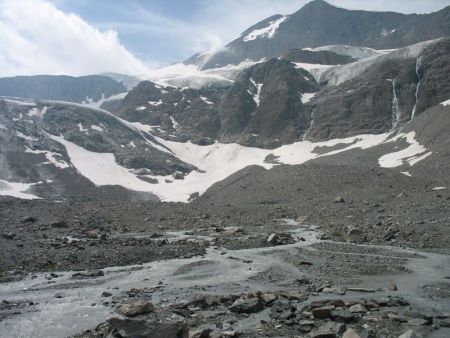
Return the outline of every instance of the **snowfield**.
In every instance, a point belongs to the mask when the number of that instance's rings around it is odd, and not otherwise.
[[[0,180],[0,196],[9,196],[18,198],[22,199],[26,199],[30,200],[35,199],[39,199],[41,198],[32,194],[26,193],[31,187],[40,183],[25,183],[9,182],[4,180]]]
[[[284,16],[276,20],[272,21],[271,21],[267,27],[261,29],[257,29],[253,31],[244,37],[242,40],[246,42],[255,40],[259,38],[265,38],[269,39],[273,37],[277,31],[280,25],[287,20],[288,17]]]

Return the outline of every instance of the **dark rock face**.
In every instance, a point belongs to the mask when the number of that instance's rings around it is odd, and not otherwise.
[[[123,320],[118,318],[111,318],[107,323],[109,333],[125,338],[142,338],[149,337],[172,338],[187,338],[189,334],[189,331],[187,327],[181,323],[154,323],[142,320],[131,320],[127,319]]]
[[[0,78],[0,96],[5,96],[20,97],[42,99],[56,100],[80,103],[89,99],[96,101],[100,100],[102,96],[106,98],[110,96],[128,91],[126,87],[120,83],[106,76],[93,75],[80,77],[40,75],[38,76],[21,76],[5,78]]]
[[[242,73],[233,86],[224,96],[220,106],[221,121],[220,142],[233,142],[237,139],[240,144],[255,145],[265,147],[271,147],[298,139],[303,133],[307,126],[309,113],[302,103],[302,93],[317,91],[317,86],[314,80],[307,72],[296,70],[289,61],[271,59],[267,62],[254,66]]]
[[[265,57],[278,57],[288,52],[293,48],[300,48],[339,44],[369,47],[379,49],[397,48],[428,40],[450,35],[450,27],[448,23],[450,19],[450,7],[445,8],[438,12],[424,15],[407,15],[389,12],[370,12],[344,9],[335,7],[322,0],[314,0],[295,13],[289,16],[279,24],[279,28],[269,37],[265,36],[252,39],[246,38],[256,30],[265,28],[278,20],[284,19],[281,15],[273,16],[251,27],[238,38],[227,45],[227,50],[216,53],[206,59],[197,55],[189,59],[185,63],[201,65],[205,69],[213,68],[230,64],[237,64],[247,59],[258,60]]]
[[[282,58],[292,62],[305,63],[315,64],[330,65],[334,65],[347,64],[358,60],[346,55],[342,55],[335,53],[331,51],[311,51],[299,49],[293,49],[282,57]]]

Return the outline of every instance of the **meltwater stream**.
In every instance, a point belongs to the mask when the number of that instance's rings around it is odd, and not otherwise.
[[[286,220],[286,224],[296,228],[290,232],[297,238],[303,237],[304,241],[283,246],[236,250],[210,247],[204,256],[185,259],[174,259],[133,266],[105,268],[103,276],[86,280],[77,280],[71,279],[73,272],[60,272],[58,277],[49,282],[46,278],[47,274],[42,273],[18,282],[0,284],[0,298],[11,302],[30,301],[38,304],[6,320],[0,321],[0,337],[28,337],[39,338],[66,337],[94,327],[109,318],[117,315],[111,307],[102,305],[105,298],[100,297],[104,290],[116,295],[133,288],[152,288],[162,281],[164,286],[152,295],[152,301],[156,304],[164,304],[192,299],[201,289],[208,293],[233,294],[244,292],[274,290],[280,287],[280,279],[273,283],[252,278],[274,269],[284,278],[286,283],[305,277],[304,273],[285,259],[286,254],[296,254],[298,248],[316,251],[320,235],[315,226],[301,226],[293,220]],[[414,272],[395,277],[402,285],[399,296],[413,296],[412,302],[420,303],[427,301],[429,306],[438,310],[448,308],[448,302],[434,304],[420,295],[418,285],[430,283],[442,277],[450,275],[450,256],[415,252],[390,247],[390,252],[417,254],[417,258],[409,258],[408,267]],[[362,282],[369,287],[379,287],[387,277],[371,276]],[[181,233],[172,233],[172,238],[179,236],[185,239],[188,235]],[[55,298],[56,293],[62,294],[62,298]],[[204,241],[208,236],[201,236]],[[347,297],[353,297],[350,292]]]

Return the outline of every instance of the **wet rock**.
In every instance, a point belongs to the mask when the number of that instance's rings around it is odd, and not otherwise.
[[[419,338],[421,337],[412,330],[408,330],[408,331],[398,337],[399,338]]]
[[[342,337],[343,338],[361,338],[361,336],[354,330],[350,328],[351,329],[347,329],[344,333]]]
[[[118,310],[120,313],[128,317],[131,317],[143,314],[149,313],[154,311],[154,306],[151,302],[145,301],[136,301],[136,302],[125,304],[119,307]]]
[[[312,301],[310,306],[312,309],[326,306],[331,305],[332,305],[335,307],[343,307],[345,306],[345,302],[341,299],[323,299],[325,300]]]
[[[72,275],[72,279],[77,279],[92,278],[104,276],[104,272],[101,270],[90,270],[92,271],[82,272],[77,272]]]
[[[292,235],[288,233],[272,233],[272,234],[268,236],[266,242],[274,246],[292,244],[296,242]]]
[[[368,312],[367,308],[361,304],[355,304],[349,308],[350,312],[355,313],[364,313]]]
[[[131,338],[142,337],[174,338],[189,338],[189,333],[188,328],[182,323],[156,323],[139,320],[113,318],[107,321],[110,328],[111,337]]]
[[[112,295],[112,293],[106,291],[102,293],[101,296],[102,297],[111,297]]]
[[[328,322],[322,326],[316,331],[312,333],[311,337],[314,338],[336,338],[346,330],[346,325],[342,323],[336,323]]]
[[[327,305],[329,306],[325,306],[313,309],[311,311],[315,319],[325,319],[330,317],[332,310],[336,307],[333,305]]]
[[[260,299],[256,298],[244,299],[240,298],[235,301],[229,308],[231,312],[238,313],[255,313],[259,312],[264,309],[264,304]]]

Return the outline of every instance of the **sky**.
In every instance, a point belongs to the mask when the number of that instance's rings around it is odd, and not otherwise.
[[[143,74],[151,69],[183,61],[195,53],[218,48],[231,41],[252,25],[274,14],[290,14],[301,8],[309,0],[0,0],[0,76],[52,74],[84,75],[111,71],[130,74]],[[381,11],[395,11],[405,13],[426,13],[439,10],[450,4],[449,0],[331,0],[328,3],[345,8]]]

